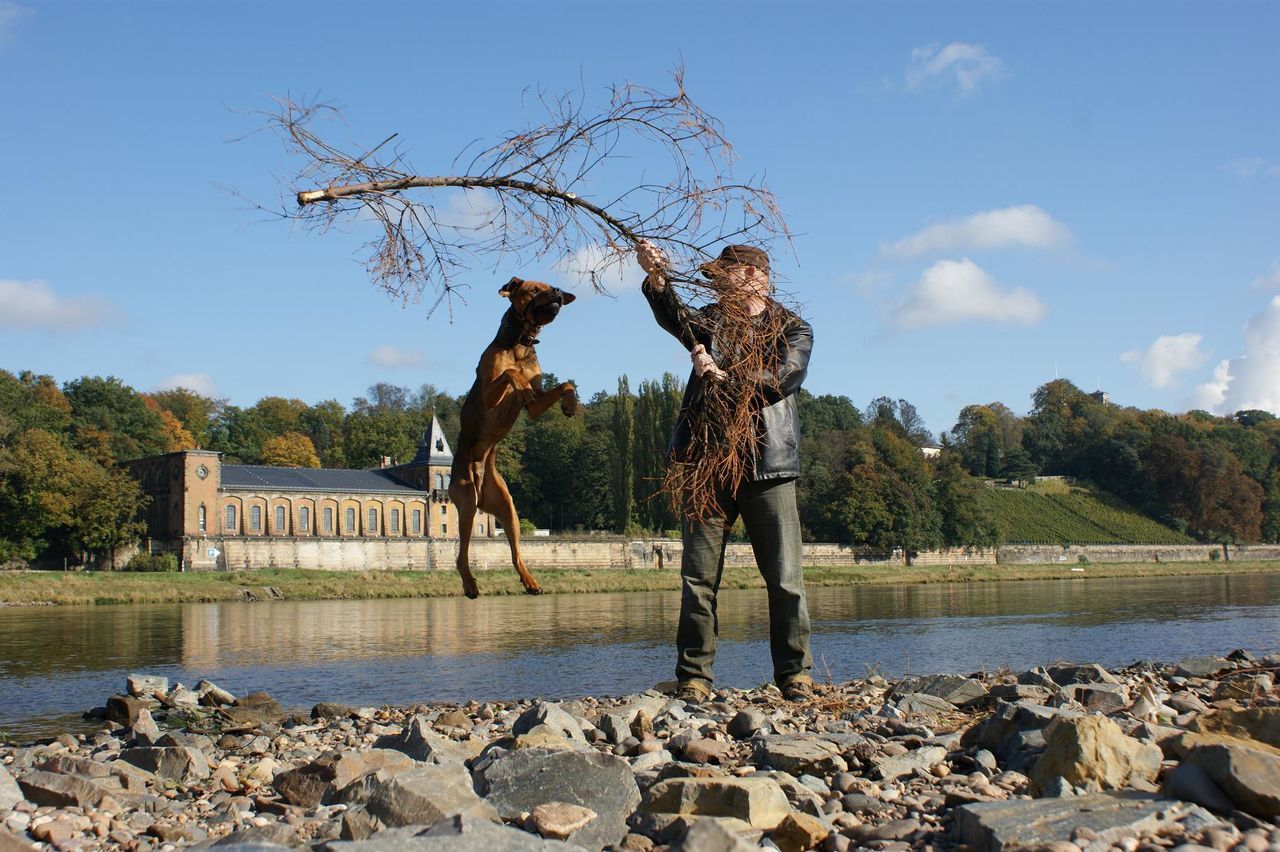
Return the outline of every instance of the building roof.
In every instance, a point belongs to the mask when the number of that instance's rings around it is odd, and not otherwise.
[[[221,488],[288,491],[425,494],[422,490],[404,484],[383,470],[364,470],[291,468],[251,465],[225,465],[221,467]]]
[[[417,453],[410,464],[422,464],[451,466],[453,461],[453,453],[446,439],[437,419],[433,416],[430,425],[424,433],[423,438],[418,447]]]

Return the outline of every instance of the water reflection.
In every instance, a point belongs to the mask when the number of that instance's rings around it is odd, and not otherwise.
[[[305,706],[322,699],[362,704],[632,692],[670,676],[679,599],[675,592],[538,597],[202,604],[0,610],[0,728],[21,735],[61,727],[79,710],[102,702],[133,671],[154,672],[190,683],[206,675],[236,693],[265,687],[287,704]],[[1064,658],[1116,664],[1143,658],[1168,659],[1245,647],[1259,650],[1280,647],[1280,575],[1227,577],[1130,579],[827,588],[809,590],[817,674],[844,680],[876,667],[887,673],[973,670],[1005,664],[1018,667]],[[721,638],[717,678],[732,685],[751,685],[768,680],[767,609],[763,591],[725,591],[720,604]]]

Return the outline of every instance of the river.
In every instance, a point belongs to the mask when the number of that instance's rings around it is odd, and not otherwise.
[[[190,685],[205,677],[236,694],[265,689],[287,706],[305,709],[322,699],[359,705],[634,693],[672,676],[678,592],[388,600],[0,608],[0,732],[19,740],[86,727],[79,714],[122,689],[130,672],[161,674]],[[911,673],[964,672],[1007,666],[1017,669],[1061,659],[1117,665],[1144,659],[1174,661],[1194,654],[1280,650],[1280,574],[1175,578],[1142,578],[814,588],[809,591],[816,679],[842,681],[876,670],[889,676]],[[753,686],[770,679],[765,594],[760,589],[722,592],[717,679],[728,686]]]

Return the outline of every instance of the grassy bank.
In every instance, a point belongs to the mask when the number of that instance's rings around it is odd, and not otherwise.
[[[350,572],[303,570],[263,570],[248,572],[164,574],[133,574],[86,572],[17,572],[0,574],[0,605],[169,603],[226,601],[270,597],[267,588],[276,589],[284,599],[297,600],[460,596],[460,581],[454,572]],[[1280,562],[1205,562],[1182,563],[1092,564],[1077,572],[1070,566],[1003,565],[950,567],[940,566],[887,568],[864,566],[812,568],[805,571],[808,586],[879,585],[901,583],[980,582],[1003,580],[1078,579],[1089,577],[1140,577],[1280,573]],[[678,571],[581,570],[535,571],[544,591],[553,594],[669,590],[679,589]],[[494,570],[477,574],[483,595],[522,594],[513,570]],[[726,568],[723,583],[724,588],[758,588],[764,585],[755,569]]]

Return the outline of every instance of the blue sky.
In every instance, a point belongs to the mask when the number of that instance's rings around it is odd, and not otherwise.
[[[495,292],[512,274],[583,290],[555,260],[474,268],[459,279],[471,287],[452,317],[388,299],[369,283],[362,265],[363,226],[319,235],[262,217],[229,190],[272,204],[293,164],[270,134],[249,135],[274,95],[318,96],[344,107],[343,137],[369,144],[397,131],[419,172],[443,173],[463,146],[521,125],[524,89],[582,90],[588,103],[602,103],[609,84],[631,81],[665,89],[682,59],[690,96],[723,122],[747,173],[765,172],[797,238],[776,264],[816,329],[808,389],[865,402],[882,394],[912,400],[935,432],[950,428],[963,404],[1000,400],[1022,413],[1034,388],[1057,374],[1136,407],[1280,410],[1280,51],[1280,5],[1265,3],[538,3],[88,3],[0,0],[0,155],[5,177],[0,216],[0,367],[55,375],[114,374],[143,391],[181,383],[246,406],[267,394],[347,403],[377,381],[463,392],[505,306]],[[689,367],[682,349],[654,325],[637,291],[624,285],[613,299],[589,295],[566,309],[538,346],[544,369],[577,380],[584,394]]]

